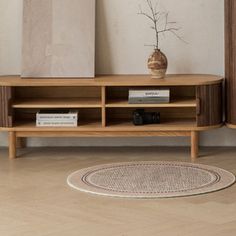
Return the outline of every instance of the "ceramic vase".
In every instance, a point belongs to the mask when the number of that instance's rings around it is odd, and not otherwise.
[[[155,50],[151,55],[148,60],[148,67],[151,73],[152,77],[152,78],[159,79],[164,79],[165,77],[168,65],[168,61],[167,58],[163,52],[160,51],[162,50],[156,49]]]

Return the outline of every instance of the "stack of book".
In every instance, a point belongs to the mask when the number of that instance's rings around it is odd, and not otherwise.
[[[164,89],[146,90],[142,90],[139,89],[135,90],[129,90],[129,103],[132,104],[154,104],[165,103],[169,103],[170,101],[170,89]]]
[[[77,127],[78,123],[78,111],[64,110],[42,110],[36,114],[36,126],[39,127]]]

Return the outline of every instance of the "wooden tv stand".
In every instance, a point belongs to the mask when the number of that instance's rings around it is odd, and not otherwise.
[[[162,80],[151,79],[149,75],[121,75],[119,76],[113,75],[111,76],[98,76],[94,79],[67,79],[69,78],[41,79],[34,78],[28,79],[23,79],[18,76],[14,76],[0,77],[0,131],[7,131],[9,134],[9,158],[13,159],[16,158],[16,147],[17,141],[27,137],[127,137],[184,136],[191,136],[191,155],[193,162],[198,156],[198,136],[199,132],[221,127],[222,123],[222,86],[223,78],[211,75],[170,75]],[[79,110],[79,120],[78,127],[74,128],[40,128],[35,126],[35,115],[38,109],[74,108]],[[150,104],[136,105],[128,103],[128,90],[131,88],[170,88],[171,92],[171,102],[168,104]],[[161,124],[157,125],[134,126],[132,123],[132,112],[138,108],[144,108],[148,111],[161,111]]]

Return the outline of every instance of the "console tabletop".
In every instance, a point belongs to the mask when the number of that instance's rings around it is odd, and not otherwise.
[[[67,78],[22,78],[19,76],[0,76],[0,86],[176,86],[180,85],[184,86],[188,86],[207,85],[216,84],[222,81],[222,77],[217,76],[213,75],[186,75],[169,75],[164,79],[153,79],[148,75],[100,75],[90,79],[84,78],[73,78],[75,79]]]

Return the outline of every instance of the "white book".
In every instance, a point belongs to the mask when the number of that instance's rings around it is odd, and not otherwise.
[[[164,90],[129,90],[129,98],[151,98],[155,97],[153,98],[164,97],[170,97],[170,90],[166,89],[167,90],[162,89]]]
[[[59,121],[60,119],[61,121],[72,120],[70,121],[78,120],[78,115],[72,116],[63,115],[59,115],[55,114],[56,115],[49,116],[45,114],[46,115],[40,116],[42,115],[36,115],[36,119],[41,120],[55,120]]]
[[[77,127],[78,125],[78,123],[74,121],[58,121],[60,122],[54,121],[38,121],[37,119],[36,124],[36,126],[39,127]]]
[[[167,97],[161,97],[155,98],[152,97],[148,98],[129,98],[129,104],[156,104],[169,103],[170,101],[171,100]]]
[[[46,119],[37,118],[36,121],[41,122],[76,122],[79,120],[77,119],[55,119],[54,118],[50,119],[52,118]]]
[[[76,120],[77,122],[78,118],[78,112],[61,113],[42,113],[38,112],[36,115],[36,119],[39,120],[58,120],[56,121],[60,120],[64,121],[65,120]]]

